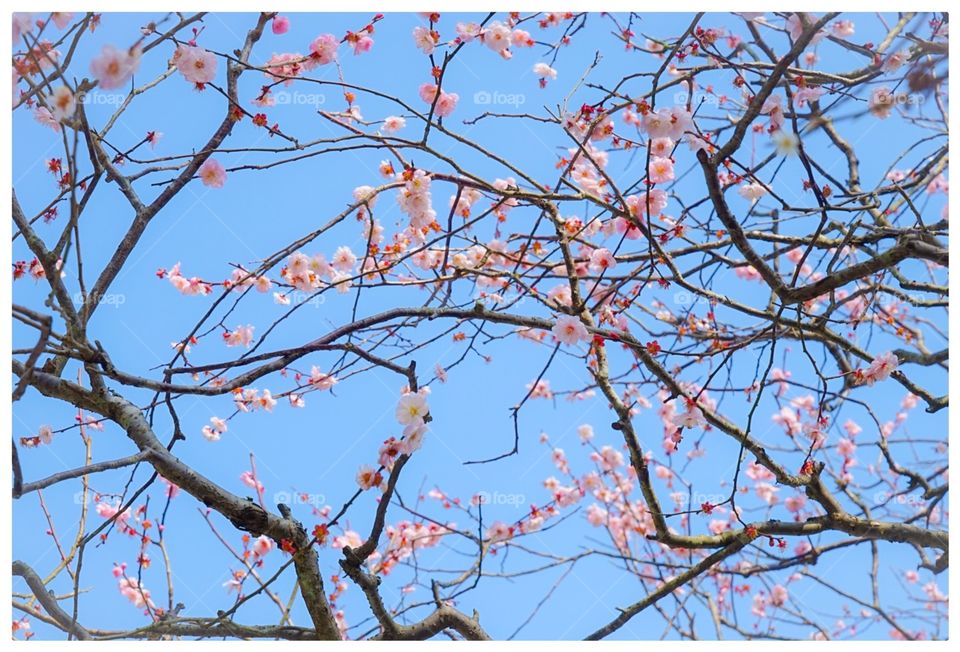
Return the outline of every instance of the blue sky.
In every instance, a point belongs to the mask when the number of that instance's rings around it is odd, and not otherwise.
[[[182,261],[184,274],[214,280],[228,277],[231,263],[252,265],[345,209],[354,187],[381,183],[376,167],[384,153],[367,151],[317,157],[272,169],[231,173],[221,191],[192,182],[155,219],[114,284],[115,304],[102,306],[89,327],[119,368],[143,375],[172,359],[170,343],[182,338],[210,306],[213,298],[183,297],[154,273]],[[481,348],[489,363],[471,353],[444,384],[433,383],[431,433],[403,472],[399,494],[409,505],[434,487],[465,500],[479,491],[519,498],[484,509],[484,522],[512,521],[551,499],[542,480],[557,473],[539,433],[566,450],[576,473],[590,466],[575,427],[588,422],[597,430],[596,444],[621,446],[605,401],[529,401],[520,414],[520,454],[488,465],[463,465],[510,450],[514,439],[509,411],[549,358],[552,347],[506,337]],[[375,462],[380,442],[398,431],[392,412],[404,380],[382,369],[339,383],[333,394],[308,394],[306,409],[240,415],[220,442],[212,445],[199,434],[210,417],[233,413],[230,397],[178,400],[178,412],[189,440],[177,443],[175,454],[232,492],[250,493],[239,479],[253,452],[268,501],[279,492],[305,492],[336,509],[353,494],[358,464]],[[603,57],[588,80],[609,85],[631,72],[656,70],[660,61],[646,54],[625,52],[610,35],[611,23],[595,14],[553,63],[560,77],[541,89],[530,67],[549,58],[541,46],[519,51],[507,62],[475,43],[452,62],[444,89],[460,94],[460,103],[447,125],[508,159],[540,180],[555,180],[556,155],[569,145],[555,127],[515,120],[483,120],[472,126],[461,124],[488,108],[508,112],[516,107],[478,104],[485,97],[516,97],[518,110],[540,115],[562,103],[599,50]],[[643,586],[607,557],[580,560],[521,632],[520,638],[581,638],[645,594]],[[229,607],[234,598],[221,586],[237,566],[209,530],[191,497],[182,494],[173,501],[166,521],[177,601],[187,604],[184,614],[204,616]],[[164,133],[155,155],[179,154],[200,145],[222,117],[222,97],[210,90],[198,94],[176,73],[127,110],[111,135],[115,143],[130,146],[153,129]],[[377,26],[373,51],[360,57],[340,48],[345,81],[371,87],[420,107],[416,92],[430,66],[412,44],[411,29],[424,21],[414,14],[388,14]],[[116,561],[135,565],[137,542],[114,532],[107,545],[86,549],[79,616],[85,626],[115,629],[145,625],[147,619],[117,591],[110,571]],[[486,578],[457,604],[468,613],[475,607],[493,637],[513,634],[568,568],[564,566],[514,579]],[[878,183],[900,153],[923,133],[895,116],[882,122],[863,114],[865,101],[848,100],[836,108],[839,127],[857,148],[865,187]],[[14,114],[13,185],[28,216],[45,204],[56,189],[43,161],[62,154],[59,138],[21,109]],[[87,275],[107,262],[133,214],[114,184],[103,184],[84,215],[82,248]],[[370,15],[290,14],[291,30],[281,37],[267,32],[254,51],[253,62],[263,62],[273,53],[301,51],[319,33],[340,34],[366,25]],[[59,558],[35,493],[14,502],[13,555],[45,574]],[[271,335],[270,349],[301,344],[348,320],[355,296],[326,293],[318,304],[306,306]],[[551,531],[522,540],[529,547],[564,556],[610,543],[584,520],[585,501]],[[719,492],[736,458],[737,446],[715,431],[703,437],[709,455],[686,471],[698,493]],[[80,464],[83,448],[76,430],[68,430],[51,445],[20,452],[28,481]],[[104,44],[129,44],[148,15],[104,14],[101,27],[79,45],[72,70],[78,79]],[[73,423],[74,411],[30,392],[14,407],[13,436],[31,436],[42,423],[61,428]],[[870,558],[863,547],[827,558],[815,569],[866,599]],[[198,43],[211,50],[232,51],[255,21],[253,14],[208,15]],[[306,140],[336,133],[310,106],[294,105],[267,108],[268,119]],[[79,481],[47,489],[43,494],[62,542],[73,540]],[[259,336],[281,312],[268,295],[251,295],[238,305],[226,325],[255,324]],[[899,575],[917,561],[908,547],[880,544],[885,596],[900,595]],[[361,294],[360,315],[425,299],[424,291],[371,289]],[[304,251],[329,255],[341,244],[361,252],[365,240],[351,217]],[[578,389],[589,380],[581,361],[562,353],[547,375],[555,391]],[[892,381],[859,393],[883,421],[892,419],[906,390]],[[650,13],[634,25],[635,32],[664,37],[682,34],[692,16]],[[110,459],[135,452],[118,427],[108,424],[104,432],[92,432],[94,459]],[[426,552],[423,567],[460,569],[472,552],[462,539]],[[790,589],[806,608],[836,613],[842,601],[806,579]],[[931,415],[913,409],[904,432],[927,439],[945,439],[946,411]],[[441,137],[434,144],[467,167],[492,178],[507,176],[505,170]],[[454,361],[463,351],[446,336],[416,355],[421,373]],[[666,629],[662,616],[651,610],[637,616],[613,638],[657,638]],[[814,199],[800,190],[801,166],[795,159],[786,161],[775,186],[796,203],[809,206]],[[860,67],[863,60],[826,41],[819,48],[819,69],[836,72]],[[845,178],[845,160],[818,134],[803,142],[835,176]],[[656,410],[644,410],[634,422],[646,445],[664,463]],[[230,149],[277,145],[246,119],[225,143]],[[768,397],[758,411],[756,436],[775,447],[783,431],[769,420],[776,405]],[[374,494],[366,493],[348,514],[345,525],[366,534],[373,512]],[[277,606],[259,599],[239,610],[240,622],[275,623]],[[339,603],[351,625],[369,617],[361,592],[352,585]],[[817,382],[795,341],[780,349],[798,381]],[[14,301],[39,309],[44,304],[43,286],[24,279],[14,285]],[[488,558],[489,567],[513,572],[544,563],[515,549],[507,558]],[[736,387],[752,383],[758,358],[749,357],[718,377]],[[166,604],[162,564],[156,552],[143,580],[159,604]],[[854,15],[857,42],[879,41],[884,29],[874,15]],[[401,567],[382,584],[385,602],[396,605],[413,572]],[[171,47],[163,45],[143,59],[137,82],[164,71]],[[740,300],[756,301],[756,288],[729,274],[714,286]],[[124,470],[92,477],[91,487],[105,495],[121,491],[130,474]],[[937,395],[945,393],[946,373],[912,366],[911,377]],[[322,110],[342,110],[345,103],[332,86],[295,85],[289,89],[323,95]],[[194,348],[192,362],[215,362],[232,353],[213,337]],[[367,120],[397,112],[388,102],[360,93],[357,102]],[[893,341],[864,327],[854,336],[871,352],[897,347]],[[672,190],[697,200],[705,193],[696,168]],[[423,512],[467,527],[469,520],[424,497]],[[217,156],[226,167],[270,161],[271,154],[243,153]],[[741,395],[730,395],[719,406],[731,419],[742,420],[749,406]],[[905,170],[945,143],[942,137],[914,150],[895,166]],[[748,34],[738,17],[708,15],[702,24]],[[241,80],[241,99],[253,99],[265,79],[257,73],[247,73]],[[618,175],[641,166],[638,159],[615,152],[610,167]],[[771,150],[765,136],[749,136],[744,148],[759,160]],[[852,417],[866,427],[867,416],[846,404],[832,417],[836,425]],[[102,124],[113,107],[106,103],[86,106],[93,124]],[[335,571],[339,552],[325,548],[320,557],[325,578]],[[721,123],[727,111],[706,105],[701,128]],[[945,199],[939,195],[918,206],[935,222]],[[737,599],[741,624],[752,627],[748,595]],[[15,324],[14,347],[32,344],[34,334]],[[238,547],[240,534],[214,514],[219,531]],[[649,298],[676,305],[675,290],[649,290]],[[569,105],[597,99],[598,91],[581,86]],[[439,27],[445,40],[461,16],[443,14]],[[536,215],[517,210],[507,226],[517,230]],[[778,624],[779,634],[807,637],[810,628]],[[677,176],[697,165],[682,145]],[[293,511],[310,529],[319,520],[300,504]],[[435,185],[434,204],[444,208],[452,188]],[[37,231],[53,240],[63,226],[63,217]],[[336,357],[312,356],[297,366],[331,365]],[[415,335],[423,340],[449,324],[426,324]],[[166,441],[171,426],[158,411],[156,433]],[[403,218],[394,206],[379,215],[387,226]],[[13,260],[31,258],[21,239],[13,244]],[[162,503],[162,485],[150,489],[152,514]],[[647,91],[645,77],[624,86],[631,95]],[[280,598],[289,598],[292,574],[278,583]],[[257,384],[281,390],[289,385],[274,376]],[[733,209],[746,214],[748,202],[730,193]],[[292,613],[297,624],[309,622],[299,600]],[[865,637],[886,637],[885,624],[864,630]],[[276,550],[267,557],[265,576],[280,564]],[[406,600],[426,600],[430,592],[421,585]],[[863,481],[874,452],[853,473]],[[69,287],[76,288],[73,260],[66,265]],[[35,620],[33,627],[41,639],[53,633]],[[810,219],[785,227],[805,234]],[[65,593],[70,585],[61,577],[50,588]],[[786,39],[777,33],[770,41],[783,50]],[[694,516],[694,528],[704,529],[708,519]],[[139,186],[147,200],[160,190]],[[482,226],[478,237],[491,237],[493,230]],[[918,274],[919,266],[905,265],[905,273]],[[392,509],[390,522],[407,516]],[[127,394],[145,402],[149,393]],[[216,83],[225,78],[221,60]],[[87,529],[101,522],[93,513]],[[135,483],[149,476],[140,468]]]

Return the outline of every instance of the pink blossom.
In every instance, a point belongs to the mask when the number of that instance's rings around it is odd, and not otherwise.
[[[667,467],[662,465],[658,465],[655,470],[655,474],[657,478],[668,481],[668,486],[671,486],[672,480],[674,476],[673,471]]]
[[[274,541],[265,535],[262,535],[257,538],[252,547],[253,554],[259,557],[263,557],[275,546]]]
[[[260,493],[264,492],[264,485],[257,480],[252,471],[246,471],[240,474],[240,479],[242,483]]]
[[[591,253],[589,267],[592,272],[601,273],[608,270],[612,270],[616,265],[616,259],[609,249],[603,248],[599,248],[592,251]]]
[[[852,20],[838,20],[832,24],[831,28],[834,35],[839,38],[846,38],[852,36],[855,32],[855,26]]]
[[[41,425],[38,432],[38,437],[41,442],[45,444],[51,444],[53,436],[53,431],[51,427],[47,425]]]
[[[31,13],[25,12],[14,12],[12,16],[12,43],[16,46],[22,35],[30,33],[34,29],[34,24]]]
[[[545,63],[541,63],[534,64],[532,71],[539,77],[543,79],[548,79],[555,80],[557,77],[557,71]]]
[[[825,89],[821,87],[807,86],[799,89],[794,93],[794,102],[800,107],[804,107],[809,101],[818,101],[820,97],[824,94]]]
[[[336,549],[341,549],[345,546],[349,546],[352,548],[357,548],[363,544],[363,539],[356,531],[350,530],[346,530],[343,534],[333,538],[331,546]]]
[[[520,29],[514,29],[511,35],[510,41],[512,46],[521,48],[534,46],[535,42],[528,31]]]
[[[672,420],[675,426],[689,429],[702,427],[706,422],[702,410],[695,405],[690,405],[685,413],[674,415]]]
[[[552,331],[559,341],[568,345],[576,345],[579,341],[589,339],[589,333],[583,324],[577,318],[567,315],[559,317]]]
[[[791,372],[778,368],[773,368],[771,371],[771,380],[778,383],[777,396],[783,396],[786,392],[788,388],[788,383],[784,382],[792,376]]]
[[[272,33],[279,35],[285,34],[289,30],[290,24],[289,17],[278,15],[272,19]]]
[[[750,281],[761,281],[762,277],[756,268],[751,265],[743,265],[735,268],[734,271],[735,275],[739,278]]]
[[[769,505],[774,505],[777,501],[776,493],[780,489],[767,483],[758,483],[755,487],[755,491],[758,497],[764,502]]]
[[[669,137],[652,138],[648,143],[648,147],[651,157],[669,157],[675,146],[674,140]]]
[[[300,76],[301,72],[307,68],[306,63],[310,60],[298,53],[286,53],[278,54],[274,53],[267,62],[262,66],[265,70],[264,75],[273,81],[277,82],[281,82],[286,86],[291,85],[296,77]]]
[[[384,119],[382,131],[389,133],[393,133],[402,129],[406,126],[406,122],[404,118],[396,116],[389,116]]]
[[[767,468],[755,462],[751,462],[747,467],[746,473],[749,478],[756,481],[769,481],[774,479],[775,475]]]
[[[804,31],[803,21],[801,19],[801,14],[797,13],[793,13],[786,19],[786,27],[793,41],[797,41]],[[824,31],[820,29],[813,37],[810,42],[811,45],[818,43],[826,35]],[[808,25],[812,25],[819,18],[812,14],[802,14]]]
[[[411,392],[403,395],[396,406],[395,415],[398,422],[403,425],[408,426],[418,427],[424,424],[426,415],[429,413],[429,407],[426,400],[426,394],[422,391],[415,393]]]
[[[738,190],[738,194],[745,199],[754,202],[764,196],[767,192],[766,188],[761,184],[755,182],[740,186]]]
[[[671,181],[675,178],[674,173],[674,165],[672,159],[665,157],[657,157],[650,160],[649,177],[650,183],[662,183]]]
[[[761,108],[761,114],[770,116],[768,125],[768,129],[779,130],[782,126],[784,121],[783,106],[783,98],[779,95],[770,95]]]
[[[348,246],[341,246],[336,251],[331,260],[332,267],[337,270],[343,272],[351,272],[356,263],[357,258]]]
[[[207,425],[202,428],[202,435],[209,441],[219,441],[222,433],[226,432],[228,428],[226,421],[217,417],[212,417],[210,420],[212,425]]]
[[[649,193],[645,192],[638,195],[633,195],[626,197],[625,201],[630,212],[633,216],[640,218],[641,223],[643,217],[655,216],[661,213],[667,207],[668,197],[666,192],[660,189],[653,189]]]
[[[404,428],[404,435],[401,444],[401,454],[410,455],[421,448],[424,437],[428,429],[426,425],[421,425],[417,426]]]
[[[198,85],[202,85],[211,82],[216,77],[217,63],[216,56],[203,48],[194,46],[180,46],[177,55],[177,68],[187,81]]]
[[[625,218],[619,217],[614,220],[615,230],[619,233],[624,235],[627,239],[634,240],[643,237],[643,232],[637,225]],[[642,223],[643,219],[635,218],[638,221]]]
[[[239,326],[233,331],[223,333],[224,343],[228,346],[244,346],[248,347],[252,344],[253,336],[254,326],[250,325]]]
[[[41,125],[51,128],[54,132],[60,132],[61,126],[59,122],[50,111],[46,107],[38,106],[33,110],[33,117]]]
[[[868,385],[872,385],[877,381],[881,381],[887,379],[897,368],[899,364],[899,359],[893,352],[886,352],[875,358],[867,369],[862,372],[862,382]]]
[[[480,37],[484,45],[493,51],[505,58],[510,58],[509,47],[511,43],[512,35],[511,29],[499,21],[494,21],[485,29],[481,32]]]
[[[357,55],[369,52],[372,48],[374,44],[374,40],[368,35],[364,33],[357,36],[353,42],[354,50],[354,55]]]
[[[641,120],[641,129],[646,132],[651,139],[664,137],[668,137],[672,134],[673,120],[673,115],[669,108],[661,108],[657,110],[648,112]]]
[[[269,412],[274,408],[277,402],[272,396],[271,392],[265,389],[255,400],[255,407],[262,408]]]
[[[608,517],[608,512],[596,504],[591,504],[586,511],[587,521],[595,527],[598,527],[604,525]]]
[[[56,121],[61,122],[70,118],[74,115],[76,108],[76,100],[71,90],[66,86],[59,86],[52,94],[49,100],[52,116]]]
[[[594,431],[592,426],[588,424],[583,424],[577,427],[578,436],[583,443],[587,443],[593,439],[594,435]]]
[[[788,592],[786,588],[781,585],[777,584],[770,590],[770,601],[773,606],[781,606],[785,604],[788,598]]]
[[[382,476],[374,469],[368,465],[362,465],[358,471],[356,476],[356,480],[361,489],[365,491],[379,485],[382,481]]]
[[[136,578],[128,577],[124,577],[119,580],[119,589],[122,595],[135,605],[135,607],[140,608],[148,607],[153,610],[155,606],[151,599],[149,590],[144,589]]]
[[[339,46],[339,41],[333,34],[322,34],[313,40],[309,46],[310,54],[308,60],[304,62],[303,67],[309,70],[321,65],[326,65],[336,60],[337,51]]]
[[[530,398],[538,398],[553,399],[553,393],[550,387],[549,381],[545,379],[541,379],[533,383],[529,384],[525,387],[530,391]]]
[[[106,90],[118,88],[126,83],[138,69],[140,62],[140,53],[138,49],[132,53],[127,50],[119,50],[111,45],[104,45],[100,56],[92,60],[90,68],[92,75],[98,79],[100,88]]]
[[[489,540],[494,543],[509,540],[513,535],[513,528],[500,521],[496,521],[487,531],[486,535]]]
[[[856,453],[856,445],[850,439],[842,438],[837,442],[837,452],[845,458],[850,458]]]
[[[439,41],[439,36],[436,31],[430,30],[429,28],[421,26],[416,26],[413,30],[413,37],[415,46],[428,56],[433,53]]]
[[[321,371],[317,366],[312,366],[309,382],[312,386],[321,391],[325,391],[330,389],[339,381],[332,375],[327,374]]]
[[[96,510],[99,516],[106,519],[112,518],[119,511],[117,507],[104,502],[101,502],[96,505]]]
[[[726,521],[718,519],[712,519],[708,525],[708,529],[713,535],[718,535],[729,529],[729,523]]]
[[[199,168],[197,172],[198,175],[205,186],[216,188],[223,188],[226,178],[226,171],[220,163],[214,159],[208,158]]]
[[[806,498],[801,495],[787,497],[784,501],[784,505],[787,510],[792,513],[796,513],[802,510],[806,503]]]
[[[435,108],[436,115],[440,117],[445,117],[450,115],[454,111],[459,100],[459,95],[456,93],[449,93],[441,91],[439,99],[437,101]]]
[[[897,52],[890,55],[884,62],[882,66],[882,70],[888,73],[897,71],[909,57],[909,53]]]

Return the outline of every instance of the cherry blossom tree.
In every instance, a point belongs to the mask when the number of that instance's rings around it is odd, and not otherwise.
[[[338,15],[211,15],[13,14],[13,357],[14,637],[86,639],[503,639],[540,631],[539,638],[945,638],[947,634],[947,84],[947,15],[935,13],[857,15],[769,13],[724,15],[539,13]],[[226,579],[211,588],[190,583],[209,569]]]

